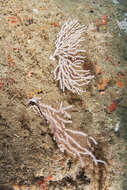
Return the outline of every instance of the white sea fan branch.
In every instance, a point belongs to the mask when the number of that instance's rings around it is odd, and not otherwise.
[[[101,160],[97,160],[93,153],[92,152],[92,145],[93,144],[97,145],[97,144],[96,140],[92,137],[87,135],[86,133],[79,131],[66,128],[66,126],[64,125],[72,123],[70,113],[67,112],[72,106],[63,107],[61,102],[59,109],[57,110],[48,105],[42,104],[40,102],[38,98],[36,97],[33,98],[28,101],[30,102],[28,102],[35,112],[41,116],[39,117],[44,117],[47,121],[51,130],[54,136],[54,139],[59,147],[61,152],[65,152],[69,154],[74,157],[78,157],[80,161],[82,169],[84,166],[84,161],[83,156],[86,155],[91,157],[96,165],[98,164],[98,162],[105,164],[105,162]],[[83,142],[83,143],[80,142],[82,138]],[[92,142],[92,144],[91,145],[91,140]]]
[[[72,20],[69,19],[61,28],[60,32],[58,33],[55,45],[56,48],[54,54],[49,58],[52,60],[58,60],[58,64],[56,68],[55,68],[53,72],[55,80],[59,81],[60,89],[64,92],[66,88],[74,93],[79,93],[84,92],[80,87],[85,85],[89,83],[94,76],[90,75],[90,71],[83,70],[82,67],[82,63],[84,63],[85,56],[80,54],[86,52],[85,50],[81,50],[79,49],[80,45],[80,42],[84,41],[85,39],[82,35],[86,28],[84,26],[80,25],[78,21],[74,19]]]
[[[74,93],[78,93],[84,92],[80,87],[85,85],[89,83],[94,76],[90,75],[90,72],[82,69],[82,63],[84,63],[85,56],[84,56],[80,54],[86,52],[85,50],[81,50],[79,49],[80,45],[80,42],[84,41],[85,39],[82,35],[86,28],[84,26],[80,25],[78,21],[74,19],[73,20],[69,19],[68,20],[61,28],[60,32],[58,33],[57,38],[55,44],[56,48],[54,54],[49,58],[52,60],[58,59],[58,64],[53,73],[54,75],[54,79],[58,81],[59,81],[60,89],[64,92],[66,88]]]

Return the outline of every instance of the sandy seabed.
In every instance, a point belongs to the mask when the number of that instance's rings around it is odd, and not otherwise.
[[[0,184],[4,184],[9,186],[4,186],[0,185],[1,190],[11,188],[11,185],[16,184],[20,186],[26,185],[36,190],[39,184],[39,189],[68,190],[127,190],[127,185],[126,181],[127,175],[127,170],[126,166],[127,158],[127,63],[127,34],[118,27],[116,20],[122,20],[124,15],[127,11],[127,7],[126,2],[122,1],[118,4],[114,4],[112,0],[76,0],[30,0],[1,0],[0,3]],[[56,37],[62,25],[69,17],[78,19],[81,24],[86,26],[86,31],[83,36],[87,39],[81,45],[86,51],[85,67],[89,68],[91,72],[95,77],[90,84],[86,88],[86,92],[79,95],[73,94],[67,90],[63,93],[59,88],[59,84],[54,80],[52,71],[54,70],[58,63],[49,59],[55,49],[55,43]],[[96,167],[92,160],[84,156],[85,166],[85,170],[81,169],[79,160],[75,160],[65,154],[61,153],[55,142],[45,119],[41,118],[32,111],[27,104],[29,99],[35,96],[40,97],[42,103],[50,105],[57,109],[62,101],[64,106],[72,105],[72,125],[67,127],[80,130],[94,137],[97,141],[99,145],[95,152],[96,156],[106,161],[107,165],[100,164]],[[107,19],[105,24],[99,24],[103,21],[103,17]],[[113,111],[112,104],[117,103],[116,107]]]

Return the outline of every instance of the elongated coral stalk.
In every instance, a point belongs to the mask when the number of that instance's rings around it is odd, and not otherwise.
[[[101,163],[105,163],[104,161],[96,159],[96,158],[92,152],[92,144],[98,145],[95,139],[91,136],[89,136],[85,133],[80,131],[68,129],[65,125],[68,124],[72,123],[71,119],[71,115],[67,112],[72,106],[63,107],[62,104],[60,106],[58,110],[55,109],[50,106],[43,104],[42,105],[37,97],[35,97],[31,99],[30,98],[29,103],[35,112],[39,114],[40,116],[45,118],[47,121],[52,132],[54,136],[54,139],[57,143],[58,147],[59,147],[61,152],[66,152],[70,155],[74,157],[78,157],[80,161],[82,169],[84,167],[84,163],[83,156],[86,155],[91,157],[96,165],[100,162]]]

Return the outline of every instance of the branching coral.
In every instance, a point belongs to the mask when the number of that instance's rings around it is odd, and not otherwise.
[[[92,152],[92,144],[98,145],[95,139],[91,136],[89,136],[85,133],[80,131],[68,129],[68,128],[64,125],[72,123],[71,119],[71,115],[67,112],[72,106],[63,107],[62,104],[62,102],[58,110],[55,109],[50,106],[43,104],[42,105],[37,97],[35,97],[29,100],[30,107],[31,106],[32,107],[34,111],[40,115],[40,117],[44,117],[47,121],[52,132],[54,136],[54,139],[59,147],[61,152],[65,152],[74,157],[78,157],[80,161],[82,169],[84,167],[84,163],[83,156],[86,155],[91,157],[96,165],[100,162],[101,163],[105,163],[104,161],[96,159],[96,158]]]

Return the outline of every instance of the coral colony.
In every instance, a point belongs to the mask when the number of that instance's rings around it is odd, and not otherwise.
[[[69,19],[62,27],[60,31],[57,36],[57,41],[56,39],[55,46],[56,48],[54,54],[49,58],[52,60],[58,60],[58,64],[54,71],[53,70],[55,80],[59,81],[60,89],[64,92],[66,88],[74,93],[78,93],[84,92],[80,87],[85,85],[88,84],[93,77],[90,73],[89,70],[83,70],[82,67],[82,63],[84,63],[84,58],[86,58],[80,54],[85,52],[85,50],[79,50],[80,42],[85,40],[84,36],[83,38],[81,34],[85,31],[85,27],[79,24],[80,23],[76,20],[71,20]]]
[[[54,75],[55,79],[59,81],[60,87],[63,92],[66,88],[74,93],[80,93],[84,91],[80,87],[89,83],[93,76],[91,76],[88,70],[82,70],[82,64],[84,61],[84,56],[80,55],[85,50],[78,50],[81,41],[85,39],[80,35],[85,31],[85,27],[80,25],[77,20],[68,20],[62,27],[57,37],[56,44],[55,42],[56,48],[54,54],[49,58],[53,60],[58,59],[58,65],[54,71]],[[29,99],[29,104],[34,111],[42,117],[44,117],[48,123],[55,140],[60,150],[67,153],[73,157],[79,158],[82,168],[84,167],[84,163],[83,156],[86,155],[91,157],[96,166],[99,162],[105,164],[105,162],[96,158],[93,153],[94,148],[95,147],[91,145],[97,145],[96,140],[91,136],[89,136],[85,133],[80,131],[69,129],[65,126],[72,123],[71,116],[68,111],[72,106],[63,107],[61,102],[59,109],[57,110],[48,105],[41,104],[38,97],[34,97],[31,99]]]
[[[72,130],[65,127],[66,124],[68,124],[72,123],[71,119],[71,115],[67,112],[72,106],[63,107],[61,102],[59,109],[57,110],[48,105],[42,104],[40,103],[39,98],[35,97],[31,98],[33,99],[29,99],[29,104],[33,109],[36,113],[40,115],[40,117],[44,117],[49,125],[50,128],[53,134],[55,140],[61,152],[65,152],[67,153],[73,157],[78,157],[80,161],[82,169],[84,167],[84,163],[83,158],[84,155],[90,156],[93,160],[96,166],[99,162],[105,164],[105,162],[101,160],[97,160],[95,156],[93,155],[92,151],[93,149],[92,144],[98,145],[95,139],[91,136],[88,136],[86,133],[75,130]]]

